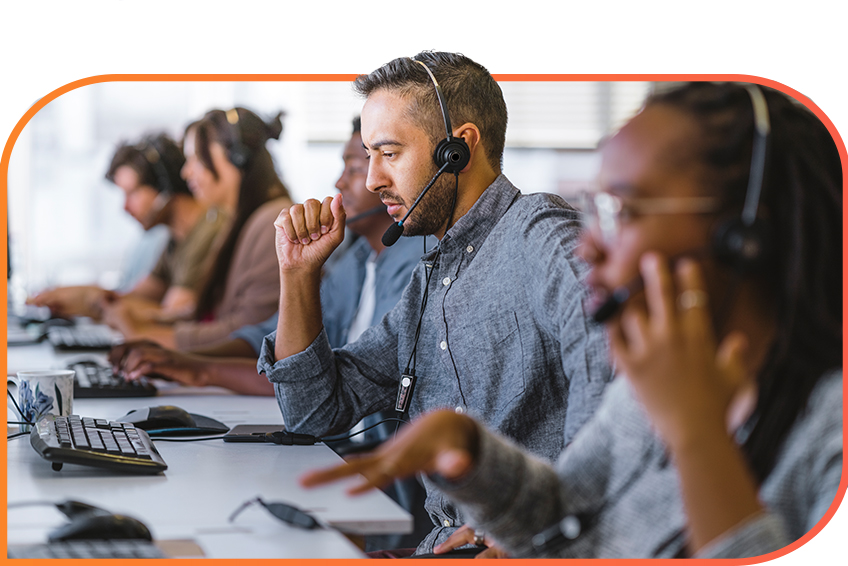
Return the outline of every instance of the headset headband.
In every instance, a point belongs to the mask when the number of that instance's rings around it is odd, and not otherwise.
[[[435,77],[429,67],[424,63],[413,58],[409,58],[414,62],[422,66],[429,76],[435,88],[435,90],[439,103],[444,122],[447,138],[452,138],[452,130],[447,106],[440,87]]]

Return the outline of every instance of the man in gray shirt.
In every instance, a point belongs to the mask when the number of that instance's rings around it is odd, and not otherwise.
[[[411,418],[437,408],[450,407],[473,416],[541,457],[552,461],[593,412],[611,375],[604,333],[585,318],[582,279],[585,267],[573,253],[580,227],[579,214],[558,197],[544,194],[523,195],[500,173],[506,126],[506,107],[499,87],[485,68],[458,54],[423,52],[413,59],[399,58],[356,80],[355,88],[367,98],[362,112],[362,140],[370,160],[366,187],[379,195],[393,218],[401,222],[404,236],[434,234],[441,242],[423,258],[397,306],[355,342],[333,351],[322,328],[318,287],[321,265],[342,240],[345,214],[340,197],[311,201],[282,211],[277,221],[277,251],[281,274],[280,331],[265,337],[258,366],[273,384],[287,426],[295,431],[321,435],[344,431],[364,415],[397,407]],[[436,527],[418,547],[418,553],[429,552],[464,522],[457,509],[428,482],[427,509]],[[437,80],[451,113],[442,113],[434,84]],[[430,191],[421,192],[435,175]],[[456,167],[445,165],[458,155]]]

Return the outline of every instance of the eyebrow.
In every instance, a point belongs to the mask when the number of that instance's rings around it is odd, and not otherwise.
[[[403,143],[393,140],[380,140],[371,144],[370,149],[363,141],[362,146],[366,151],[371,150],[375,150],[380,148],[384,146],[394,146],[403,147]]]

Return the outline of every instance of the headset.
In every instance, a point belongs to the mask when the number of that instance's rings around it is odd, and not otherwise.
[[[750,172],[741,216],[724,220],[713,232],[711,250],[716,259],[739,275],[747,275],[760,272],[767,266],[773,256],[773,240],[769,223],[758,215],[760,201],[765,176],[768,144],[771,130],[768,107],[763,91],[756,85],[745,82],[742,86],[751,98],[753,110],[754,132]],[[594,310],[591,316],[596,323],[603,323],[617,313],[626,301],[643,287],[642,277],[637,276],[626,284],[615,289],[607,300]]]
[[[226,119],[231,128],[233,140],[232,144],[227,150],[227,155],[230,162],[239,169],[242,170],[246,167],[251,155],[250,149],[243,143],[239,123],[239,116],[237,108],[233,108],[225,112]]]
[[[152,225],[157,224],[161,219],[162,212],[170,202],[174,196],[175,192],[160,152],[156,147],[156,139],[152,138],[145,138],[135,146],[139,152],[151,168],[155,174],[159,190],[146,220]]]
[[[429,67],[423,62],[410,57],[410,60],[422,66],[433,83],[443,119],[446,133],[446,137],[437,143],[433,156],[433,160],[438,168],[437,172],[416,199],[403,218],[389,227],[383,235],[382,240],[383,245],[390,246],[397,242],[403,232],[403,224],[418,204],[442,173],[447,172],[453,174],[458,178],[460,171],[466,167],[470,160],[470,150],[464,139],[452,135],[452,127],[446,102],[438,82]]]
[[[150,137],[142,139],[135,147],[143,157],[153,171],[156,179],[159,191],[161,193],[173,194],[174,190],[167,170],[164,165],[161,155],[155,144],[155,138]]]
[[[765,172],[768,144],[770,133],[770,123],[768,107],[764,94],[758,86],[747,83],[742,85],[748,93],[752,102],[754,118],[754,134],[750,172],[743,208],[740,217],[727,220],[716,228],[713,238],[713,252],[717,259],[742,275],[761,272],[772,255],[773,244],[768,223],[758,215]]]

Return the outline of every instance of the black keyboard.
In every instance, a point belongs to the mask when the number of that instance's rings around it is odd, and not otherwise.
[[[10,545],[8,551],[8,558],[150,558],[168,558],[152,541],[131,539],[123,539],[121,540],[80,540],[31,545]]]
[[[103,325],[79,325],[75,326],[50,326],[47,330],[47,339],[54,348],[61,350],[72,350],[76,351],[87,350],[109,350],[115,343],[114,335],[110,327]]]
[[[38,454],[53,463],[53,469],[58,471],[66,463],[85,465],[135,473],[157,473],[167,469],[167,465],[153,445],[146,432],[129,423],[123,423],[74,415],[65,417],[48,414],[41,418],[31,430],[30,439],[31,444]]]
[[[66,367],[75,371],[74,386],[74,397],[79,399],[84,398],[148,397],[155,396],[157,392],[157,388],[145,378],[133,381],[127,381],[122,377],[114,374],[111,368],[93,360],[84,360],[71,363]]]

